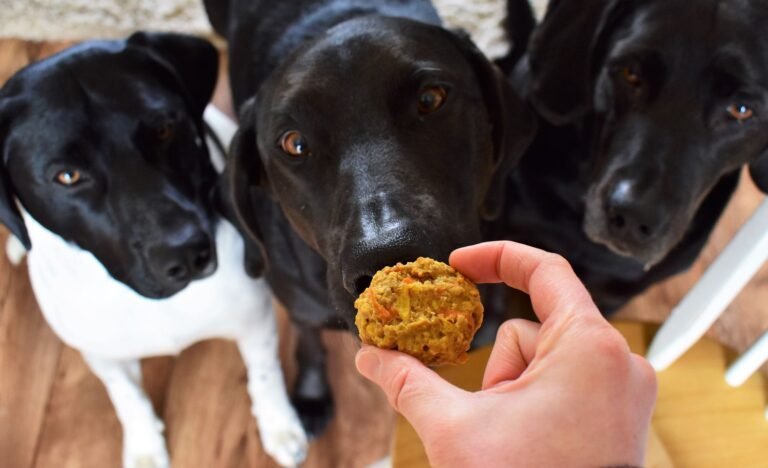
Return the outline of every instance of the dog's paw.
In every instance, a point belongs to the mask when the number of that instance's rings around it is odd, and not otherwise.
[[[162,424],[159,431],[149,429],[142,431],[133,430],[129,432],[124,433],[123,454],[123,464],[124,468],[170,468],[170,458],[166,448],[165,441],[162,435]]]
[[[8,236],[6,243],[6,254],[8,259],[14,266],[18,266],[21,262],[26,254],[27,254],[27,250],[18,238],[17,238],[12,234]]]
[[[167,458],[167,454],[165,460],[152,455],[144,455],[139,457],[132,461],[132,465],[125,465],[125,467],[140,468],[151,468],[170,467],[170,463]]]
[[[291,467],[300,465],[306,458],[308,447],[308,437],[299,419],[292,408],[286,408],[283,412],[269,416],[257,416],[262,444],[265,451],[281,466]]]
[[[333,417],[334,409],[333,399],[330,395],[320,398],[309,398],[298,395],[294,395],[291,399],[292,404],[298,413],[301,423],[310,439],[318,437],[325,431]]]

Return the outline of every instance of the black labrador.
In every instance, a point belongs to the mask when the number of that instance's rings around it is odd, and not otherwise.
[[[254,244],[248,255],[248,268],[254,275],[264,271],[274,291],[287,308],[300,333],[297,356],[300,368],[293,400],[309,432],[319,434],[332,415],[332,399],[325,373],[325,356],[319,333],[322,327],[353,328],[353,301],[381,267],[427,255],[445,261],[454,248],[480,241],[502,210],[506,177],[530,141],[533,131],[531,115],[503,75],[480,53],[466,36],[445,30],[429,1],[313,0],[280,3],[234,0],[205,3],[215,29],[229,40],[231,85],[241,127],[233,143],[224,181],[225,196],[231,203],[231,215]]]
[[[569,259],[605,314],[612,312],[653,283],[686,269],[696,259],[738,182],[741,166],[749,165],[752,177],[763,191],[768,190],[768,42],[762,27],[768,19],[768,4],[751,0],[553,0],[542,24],[531,39],[529,51],[516,70],[515,81],[543,119],[537,138],[510,181],[507,236],[560,253]]]

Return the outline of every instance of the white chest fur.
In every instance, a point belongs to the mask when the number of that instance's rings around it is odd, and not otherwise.
[[[217,227],[216,242],[219,265],[213,276],[196,281],[170,298],[157,300],[145,298],[111,277],[103,266],[92,254],[66,242],[62,238],[46,229],[25,212],[25,221],[33,246],[28,257],[29,272],[35,294],[47,320],[61,338],[71,346],[90,353],[113,358],[131,358],[177,353],[194,342],[211,337],[237,338],[246,326],[258,326],[262,311],[272,312],[266,301],[272,300],[262,280],[249,279],[243,269],[243,241],[233,226],[222,219]]]

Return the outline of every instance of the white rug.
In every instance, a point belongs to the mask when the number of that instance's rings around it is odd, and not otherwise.
[[[197,34],[207,34],[211,31],[203,7],[202,0],[0,0],[0,36],[21,38],[31,40],[77,40],[91,38],[112,38],[123,37],[138,29],[176,31]]]
[[[116,38],[123,37],[138,29],[182,32],[203,35],[211,35],[211,29],[204,12],[202,0],[0,0],[0,37],[12,37],[36,41],[45,40],[79,40],[91,38]],[[509,47],[500,25],[504,18],[504,10],[507,0],[433,0],[447,25],[467,30],[479,46],[492,58],[504,55]],[[539,15],[548,0],[530,0]]]

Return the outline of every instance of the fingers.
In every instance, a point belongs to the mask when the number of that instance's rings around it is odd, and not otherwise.
[[[452,407],[464,393],[444,380],[433,371],[411,356],[399,352],[382,350],[371,346],[364,346],[356,355],[356,365],[360,373],[380,387],[386,395],[391,406],[409,420],[418,433],[433,421],[436,414],[440,414],[446,407]]]
[[[535,312],[542,323],[550,318],[577,310],[582,317],[601,317],[585,287],[577,277],[568,262],[560,256],[518,243],[507,241],[495,241],[476,245],[455,250],[450,257],[450,264],[475,282],[484,283],[492,283],[505,282],[508,286],[527,292],[531,297]]]
[[[535,355],[536,343],[540,325],[526,320],[517,319],[508,321],[501,325],[497,333],[497,337],[485,370],[482,387],[483,391],[500,383],[517,379],[525,370]]]

